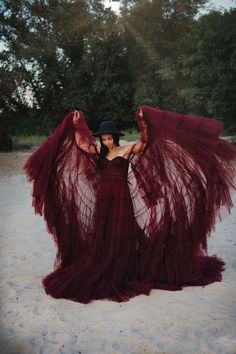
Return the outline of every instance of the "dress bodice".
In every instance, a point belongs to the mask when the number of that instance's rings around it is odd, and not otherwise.
[[[103,180],[109,181],[109,180],[113,181],[117,180],[118,181],[126,181],[128,172],[129,162],[128,160],[121,156],[118,156],[110,160],[105,157],[102,161],[101,167],[102,167],[101,171]]]

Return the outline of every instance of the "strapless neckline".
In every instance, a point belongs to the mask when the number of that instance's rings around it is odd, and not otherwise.
[[[107,157],[103,157],[108,161],[111,162],[116,159],[119,158],[120,158],[128,162],[128,159],[124,158],[126,157],[121,156],[117,156],[112,159],[108,159]]]

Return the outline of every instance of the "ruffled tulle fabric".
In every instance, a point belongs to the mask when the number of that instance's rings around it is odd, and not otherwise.
[[[216,217],[220,218],[220,209],[223,205],[229,213],[233,205],[231,196],[235,188],[235,170],[232,162],[236,156],[236,148],[218,136],[223,128],[222,122],[204,117],[198,117],[160,110],[152,107],[145,106],[141,107],[148,129],[148,139],[146,149],[140,156],[136,155],[131,160],[132,167],[129,177],[131,195],[134,202],[134,214],[146,235],[140,256],[142,266],[141,277],[148,280],[155,278],[155,282],[166,283],[165,288],[169,289],[169,284],[175,284],[181,288],[187,284],[196,285],[204,285],[221,280],[221,273],[224,268],[224,262],[215,256],[207,257],[207,239],[214,228]]]
[[[236,148],[219,137],[223,124],[217,120],[159,110],[153,107],[143,106],[142,110],[148,127],[148,137],[144,151],[139,154],[131,154],[129,161],[120,156],[112,160],[103,159],[101,167],[97,168],[98,154],[87,154],[76,145],[74,133],[77,128],[86,143],[95,146],[95,141],[82,113],[78,124],[75,128],[72,123],[72,113],[68,114],[57,129],[52,134],[27,161],[24,167],[29,179],[33,184],[33,205],[36,212],[44,216],[48,230],[53,236],[57,249],[54,271],[42,279],[46,293],[56,298],[64,298],[84,303],[99,299],[106,299],[121,302],[140,294],[149,294],[151,289],[180,290],[185,286],[194,286],[205,285],[221,280],[224,262],[215,255],[211,256],[207,255],[207,239],[214,228],[216,219],[222,205],[230,212],[232,205],[231,192],[235,190],[235,171],[231,162],[236,158]],[[141,132],[141,140],[146,140],[145,135]],[[137,114],[138,125],[140,117]]]
[[[73,260],[70,265],[61,267],[57,269],[43,280],[44,285],[47,293],[57,298],[63,297],[71,299],[75,301],[86,303],[94,299],[108,298],[119,302],[128,300],[129,298],[139,294],[148,294],[151,289],[150,285],[137,280],[138,268],[138,256],[136,247],[142,234],[142,231],[137,224],[134,216],[132,203],[127,182],[127,177],[128,161],[123,158],[116,158],[111,161],[104,159],[102,162],[104,175],[96,196],[96,211],[94,215],[95,221],[91,244],[79,254],[77,258]]]

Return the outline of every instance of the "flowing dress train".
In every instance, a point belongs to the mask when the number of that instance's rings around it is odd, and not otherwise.
[[[143,106],[142,110],[148,127],[148,139],[145,150],[140,154],[131,154],[128,160],[120,156],[110,160],[103,157],[100,168],[96,168],[98,156],[85,153],[75,144],[72,112],[68,114],[57,129],[27,161],[25,167],[29,180],[33,181],[33,204],[36,212],[44,216],[48,230],[53,236],[57,249],[54,271],[42,279],[46,293],[56,298],[64,298],[83,303],[98,299],[106,299],[121,302],[140,294],[149,294],[152,289],[181,290],[183,286],[205,285],[221,280],[224,262],[215,255],[211,256],[207,255],[207,238],[214,227],[216,218],[222,205],[229,210],[232,206],[231,191],[235,189],[234,179],[235,173],[232,162],[236,155],[236,148],[218,137],[223,123],[212,119],[189,116],[158,110],[152,107]],[[88,144],[96,145],[82,113],[78,128]]]

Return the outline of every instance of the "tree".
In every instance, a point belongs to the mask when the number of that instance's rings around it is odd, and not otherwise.
[[[185,68],[184,64],[192,49],[189,43],[191,40],[191,27],[195,17],[199,9],[207,1],[190,1],[156,0],[150,1],[142,0],[137,2],[131,7],[123,7],[122,19],[125,30],[125,41],[127,48],[135,93],[134,94],[134,106],[144,103],[153,105],[172,110],[181,111],[187,111],[186,103],[181,92],[186,86]]]
[[[8,0],[2,0],[0,11],[1,24],[0,30],[6,49],[2,51],[0,61],[1,70],[5,73],[5,77],[9,75],[14,83],[5,91],[10,94],[2,95],[2,102],[4,110],[5,123],[13,133],[26,132],[47,133],[55,127],[67,111],[77,108],[84,110],[90,118],[92,125],[97,125],[93,120],[97,120],[101,112],[106,112],[110,118],[126,117],[130,104],[130,98],[129,78],[125,70],[125,54],[123,48],[121,27],[117,24],[117,17],[110,11],[105,9],[100,0],[92,1],[78,0],[71,2],[64,0],[38,1],[34,0],[28,1],[12,2]],[[10,81],[3,78],[1,87],[3,92]]]
[[[235,100],[236,94],[236,9],[230,9],[232,10],[223,12],[213,11],[199,18],[195,23],[193,29],[193,36],[194,50],[186,67],[189,75],[191,91],[189,97],[192,108],[201,114],[213,117],[217,117],[223,120],[229,133],[236,133],[236,104]]]
[[[0,0],[0,31],[5,47],[0,54],[0,90],[1,120],[11,133],[49,133],[59,122],[65,113],[76,108],[83,109],[91,128],[96,129],[101,119],[113,119],[122,123],[122,128],[133,125],[133,114],[139,104],[147,104],[174,111],[199,115],[213,116],[224,120],[227,127],[231,132],[235,131],[235,74],[236,32],[235,9],[224,13],[215,11],[199,17],[199,9],[208,1],[202,0],[122,0],[121,16],[117,17],[110,9],[105,9],[101,0],[24,0],[20,1]]]

